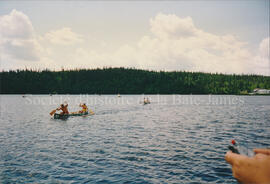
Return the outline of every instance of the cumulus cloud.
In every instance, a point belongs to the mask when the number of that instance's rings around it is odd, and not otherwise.
[[[232,35],[217,35],[206,32],[196,27],[190,17],[182,18],[175,15],[158,14],[157,16],[150,20],[151,30],[156,37],[152,38],[144,38],[139,43],[141,50],[147,49],[149,53],[153,55],[152,58],[162,58],[165,62],[168,61],[172,69],[197,71],[210,72],[235,73],[242,73],[246,71],[246,67],[244,61],[248,59],[250,55],[248,51],[245,47],[246,43],[239,41]]]
[[[2,16],[0,16],[0,35],[4,38],[15,38],[28,39],[33,37],[33,34],[34,30],[31,22],[27,16],[21,12],[14,9],[15,10],[12,10],[10,14]]]
[[[35,34],[33,26],[30,20],[26,15],[21,12],[14,9],[10,14],[6,15],[0,16],[0,52],[3,59],[10,61],[26,60],[29,61],[36,61],[40,59],[40,53],[42,48],[35,38]]]
[[[160,13],[154,18],[151,18],[150,21],[151,30],[158,38],[165,39],[171,38],[172,39],[176,38],[177,39],[181,37],[187,37],[195,35],[197,30],[196,29],[194,25],[191,17],[181,18],[175,15],[171,14],[168,15]]]
[[[270,75],[269,60],[269,38],[263,39],[255,53],[250,51],[247,43],[230,34],[224,35],[213,34],[196,27],[191,17],[179,17],[173,14],[166,14],[160,13],[149,20],[151,34],[143,37],[133,44],[125,44],[113,50],[86,48],[86,44],[79,45],[87,37],[74,32],[69,28],[65,27],[58,30],[53,30],[46,33],[37,40],[35,34],[32,24],[28,17],[21,12],[13,10],[9,15],[0,16],[0,50],[5,58],[15,58],[28,61],[40,59],[40,61],[26,66],[33,66],[37,65],[57,69],[62,67],[69,68],[93,68],[107,66],[118,67],[122,66],[127,67],[133,67],[145,69],[162,70],[169,70],[167,71],[177,70],[228,73],[238,73],[236,74],[248,73]],[[47,53],[40,56],[40,51]],[[71,48],[73,52],[66,52]],[[76,43],[77,49],[73,50]]]
[[[82,42],[83,41],[82,36],[82,35],[75,33],[71,31],[71,28],[65,27],[63,28],[58,30],[54,30],[49,32],[45,34],[44,39],[49,41],[50,42],[54,44],[67,45],[69,45]]]
[[[90,66],[96,66],[95,62],[100,63],[106,61],[105,65],[119,66],[119,65],[126,66],[159,70],[177,70],[196,71],[209,72],[232,73],[256,73],[259,71],[250,71],[249,61],[254,57],[247,48],[247,43],[241,41],[232,35],[218,35],[206,32],[200,29],[195,26],[191,17],[186,17],[182,18],[172,14],[163,14],[161,13],[150,19],[150,29],[153,34],[149,36],[144,36],[134,45],[124,45],[112,53],[105,53],[85,50],[83,57],[85,62]],[[81,58],[78,54],[75,58]]]
[[[251,65],[250,63],[251,68],[250,69],[251,73],[257,73],[265,75],[270,75],[270,53],[269,49],[270,47],[269,42],[270,44],[270,37],[263,39],[260,44],[258,50],[257,54],[252,61]]]
[[[82,43],[82,36],[78,34],[71,31],[71,28],[65,27],[61,29],[57,30],[50,31],[43,36],[37,35],[31,22],[28,16],[21,12],[14,9],[9,14],[0,16],[0,59],[1,68],[9,69],[30,67],[37,68],[41,68],[45,67],[52,68],[57,68],[62,67],[66,65],[66,63],[62,63],[58,61],[56,61],[55,54],[53,45],[71,45],[75,43]]]
[[[4,53],[12,57],[13,58],[18,60],[33,61],[39,60],[39,51],[37,50],[41,50],[41,48],[38,42],[35,40],[34,39],[26,40],[20,39],[22,40],[16,39],[10,39],[12,40],[7,40],[3,45],[3,49]]]
[[[269,36],[268,38],[263,39],[260,44],[259,47],[259,51],[261,56],[267,58],[269,58],[269,52],[270,44],[269,46],[270,40]]]

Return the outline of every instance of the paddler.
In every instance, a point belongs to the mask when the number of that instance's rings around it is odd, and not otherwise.
[[[85,103],[78,105],[83,108],[82,109],[81,111],[78,112],[82,113],[86,113],[88,110],[88,108]]]
[[[61,110],[63,111],[59,114],[63,114],[61,115],[65,114],[69,114],[68,107],[67,109],[68,105],[69,104],[63,105],[65,104],[60,104],[62,105],[58,108],[57,109],[57,110]]]
[[[149,104],[150,102],[148,98],[144,98],[144,104]]]

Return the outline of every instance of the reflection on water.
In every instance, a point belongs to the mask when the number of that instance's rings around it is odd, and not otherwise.
[[[149,96],[152,104],[142,105],[143,96],[129,95],[122,95],[119,99],[117,95],[99,96],[78,96],[74,95],[62,96],[28,96],[24,98],[18,95],[1,95],[0,155],[0,182],[5,183],[23,182],[28,183],[67,183],[71,182],[84,183],[189,183],[193,182],[204,183],[237,183],[232,176],[230,167],[223,158],[227,150],[227,146],[232,138],[250,148],[257,147],[269,147],[270,117],[270,97],[256,96],[257,97],[229,96],[157,95]],[[50,119],[49,112],[65,101],[69,102],[69,107],[71,111],[79,109],[79,102],[86,102],[96,115],[86,117],[73,117],[65,121]]]

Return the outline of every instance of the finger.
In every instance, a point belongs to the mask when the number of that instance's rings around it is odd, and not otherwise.
[[[225,160],[232,165],[233,165],[233,159],[234,161],[233,157],[234,158],[233,155],[233,154],[235,154],[230,151],[228,151],[225,156]]]
[[[234,165],[237,161],[238,163],[247,159],[248,158],[247,156],[233,153],[230,151],[228,151],[225,156],[226,161],[232,165]]]
[[[270,149],[254,149],[254,151],[256,154],[261,153],[261,154],[270,155]]]

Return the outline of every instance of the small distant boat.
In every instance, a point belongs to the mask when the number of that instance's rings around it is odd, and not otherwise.
[[[145,101],[144,100],[143,105],[150,104],[150,101]]]
[[[143,103],[143,105],[150,104],[150,100],[148,98],[144,98]]]
[[[68,114],[61,114],[55,113],[54,115],[54,119],[60,119],[65,120],[72,116],[85,116],[89,114],[88,110],[87,112],[83,113],[75,112]]]
[[[21,96],[24,98],[27,96],[23,95]]]
[[[119,93],[118,96],[119,97],[121,97]]]

